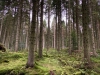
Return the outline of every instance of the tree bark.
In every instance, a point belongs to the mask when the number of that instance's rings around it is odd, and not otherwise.
[[[39,18],[38,20],[39,14],[39,0],[37,0],[37,9],[38,7],[37,12],[37,20],[36,33],[37,33],[36,36],[36,53],[38,51],[39,47]]]
[[[77,41],[78,45],[76,46],[78,46],[78,50],[80,50],[80,34],[79,30],[80,32],[79,23],[79,7],[78,9],[79,5],[79,0],[76,0],[76,21],[77,33]]]
[[[72,49],[71,40],[71,25],[70,21],[71,23],[70,18],[71,14],[70,5],[70,0],[69,0],[68,13],[68,19],[69,31],[69,54],[72,54],[71,47]]]
[[[28,59],[26,64],[26,68],[30,67],[34,67],[34,48],[35,40],[35,36],[36,22],[36,13],[37,5],[36,7],[37,1],[38,0],[32,0],[33,5],[32,10],[33,14],[32,12],[32,21],[31,28],[29,36],[29,46]]]
[[[92,15],[92,2],[89,0],[88,0],[89,4],[90,11],[89,9],[90,15],[90,21],[91,29],[92,35],[91,33],[92,42],[92,46],[93,56],[97,56],[95,45],[94,34],[93,23],[94,25]]]
[[[43,43],[43,10],[44,0],[41,0],[41,8],[40,21],[40,33],[39,46],[39,56],[41,59],[42,55]]]
[[[15,49],[16,53],[17,52],[19,47],[19,41],[20,37],[19,39],[20,35],[19,37],[20,33],[21,21],[22,16],[21,15],[22,9],[21,11],[22,7],[22,0],[19,0],[19,4],[18,8],[19,6],[18,11],[18,24],[16,30],[17,28],[16,32],[16,36]]]
[[[61,44],[62,39],[61,36],[61,0],[58,0],[58,49],[56,50],[60,51],[62,45]]]
[[[47,37],[47,41],[48,39],[47,44],[47,50],[49,50],[50,45],[49,47],[50,39],[50,4],[48,4],[48,24]]]
[[[89,14],[88,9],[88,5],[87,0],[82,0],[82,17],[83,31],[83,40],[84,54],[84,63],[88,63],[89,65],[90,61],[90,55],[88,47],[88,31],[89,19],[88,12]]]

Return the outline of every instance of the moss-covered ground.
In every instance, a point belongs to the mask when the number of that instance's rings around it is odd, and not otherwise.
[[[54,73],[54,75],[100,75],[100,56],[96,57],[91,57],[91,60],[93,64],[91,64],[92,66],[92,68],[88,69],[83,67],[83,56],[78,54],[76,54],[68,55],[67,51],[65,50],[60,51],[58,52],[55,50],[51,49],[48,51],[44,50],[43,53],[43,58],[38,58],[37,53],[35,53],[35,64],[34,68],[30,68],[26,69],[25,66],[25,65],[27,61],[27,55],[28,55],[27,51],[21,52],[23,51],[19,52],[0,52],[0,75],[50,75],[50,72]]]

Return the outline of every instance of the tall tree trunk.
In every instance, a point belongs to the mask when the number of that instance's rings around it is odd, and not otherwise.
[[[99,41],[100,43],[99,38],[100,40],[99,33],[100,35],[99,30],[99,25],[98,18],[96,23],[97,27],[97,49],[95,50],[99,50],[99,46],[100,44]]]
[[[64,36],[65,38],[64,33],[64,27],[62,27],[62,49],[64,49]]]
[[[58,49],[58,22],[57,24],[58,19],[58,15],[57,8],[57,4],[56,7],[56,18],[55,16],[56,22],[56,40],[55,41],[56,45],[56,49]]]
[[[43,8],[44,0],[41,0],[41,9],[40,22],[40,33],[39,46],[39,56],[41,59],[42,55],[43,43]]]
[[[16,38],[15,47],[15,51],[18,51],[19,45],[18,47],[19,43],[19,39],[21,39],[19,37],[20,33],[21,21],[21,16],[22,18],[21,13],[22,9],[21,11],[22,7],[22,0],[19,0],[19,4],[18,13],[18,22],[16,34]]]
[[[15,6],[14,10],[15,10],[14,14],[14,18],[13,23],[14,24],[13,28],[12,32],[13,31],[12,35],[12,39],[11,43],[12,49],[13,50],[15,51],[15,47],[16,39],[15,41],[16,37],[16,33],[17,29],[16,30],[17,24],[16,18],[17,8]]]
[[[78,50],[80,50],[80,33],[79,30],[80,32],[79,23],[79,7],[78,9],[79,5],[79,0],[76,0],[76,21],[77,33],[77,40],[78,46]]]
[[[39,12],[39,1],[41,0],[37,0],[37,9],[38,7],[37,12],[37,22],[36,33],[37,31],[36,38],[36,51],[38,51],[39,47],[38,49],[39,45],[39,19],[38,18],[39,14],[38,16]]]
[[[60,51],[61,47],[61,0],[58,0],[58,51]]]
[[[84,63],[88,63],[89,65],[90,61],[90,56],[88,46],[88,29],[89,21],[88,17],[89,19],[88,12],[89,14],[88,9],[88,5],[87,0],[82,0],[82,17],[83,31],[83,40],[84,54]]]
[[[29,36],[30,36],[29,39],[29,46],[28,59],[26,64],[26,68],[30,67],[34,67],[34,49],[35,39],[35,35],[36,21],[36,13],[37,5],[36,7],[37,1],[38,0],[32,0],[33,5],[32,10],[33,14],[32,12],[32,21],[31,28]]]
[[[23,7],[23,0],[21,0],[20,3],[20,25],[19,38],[19,46],[20,44],[19,49],[22,50],[24,45],[22,44],[24,44],[24,40],[23,31],[23,24],[22,23],[23,19],[22,21],[23,15],[22,11]]]
[[[53,33],[54,43],[54,50],[56,47],[56,25],[55,23],[53,29],[54,35]],[[54,19],[55,21],[55,18]]]
[[[67,14],[67,7],[66,9],[66,47],[68,47],[68,25],[67,21],[68,17],[67,19],[68,12]]]
[[[72,9],[73,15],[72,13],[73,17],[73,31],[77,30],[76,29],[75,24],[76,20],[75,17],[76,19],[75,13],[77,13],[77,11],[75,11],[75,7],[74,3],[75,5],[74,1],[75,0],[73,0],[72,5],[73,8]]]
[[[100,23],[99,18],[97,22],[98,34],[98,49],[100,49]]]
[[[89,9],[90,15],[90,22],[92,35],[91,34],[92,40],[92,47],[93,55],[96,56],[97,56],[95,45],[94,34],[93,23],[94,25],[92,15],[92,4],[91,0],[88,0],[89,4],[90,11]]]
[[[50,39],[50,5],[48,3],[48,24],[47,37],[47,41],[48,39],[47,44],[47,50],[49,50],[50,45],[49,47]]]
[[[71,14],[70,5],[70,0],[69,0],[68,13],[68,19],[69,31],[69,54],[71,54],[72,53],[71,48],[72,48],[71,41],[71,23],[69,22],[71,22],[70,18]]]

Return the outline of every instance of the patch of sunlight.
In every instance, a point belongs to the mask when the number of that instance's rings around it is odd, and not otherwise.
[[[93,62],[100,63],[100,57],[91,57],[91,59]]]
[[[46,68],[48,71],[53,70],[60,71],[61,70],[61,66],[59,65],[59,61],[56,59],[51,58],[53,59],[50,58],[46,58],[43,60],[41,60],[37,63],[40,65]]]
[[[66,66],[62,67],[63,71],[62,69],[62,74],[64,74],[64,73],[68,75],[72,75],[72,73],[76,71],[75,70],[72,66]]]
[[[26,55],[27,54],[22,53],[12,52],[5,52],[7,53],[2,53],[2,57],[1,55],[2,59],[1,60],[2,62],[0,64],[0,71],[7,70],[11,70],[22,66],[26,64],[26,57],[25,59]]]
[[[41,72],[41,70],[37,69],[28,68],[27,70],[26,68],[26,75],[39,75]]]
[[[20,60],[16,60],[14,61],[10,61],[7,63],[1,63],[0,66],[0,70],[2,70],[5,69],[3,70],[7,69],[11,69],[15,68],[19,66],[25,65],[25,61]]]

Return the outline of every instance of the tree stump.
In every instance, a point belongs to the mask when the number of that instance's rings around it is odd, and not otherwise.
[[[5,52],[6,50],[6,49],[1,43],[0,45],[0,51]]]

